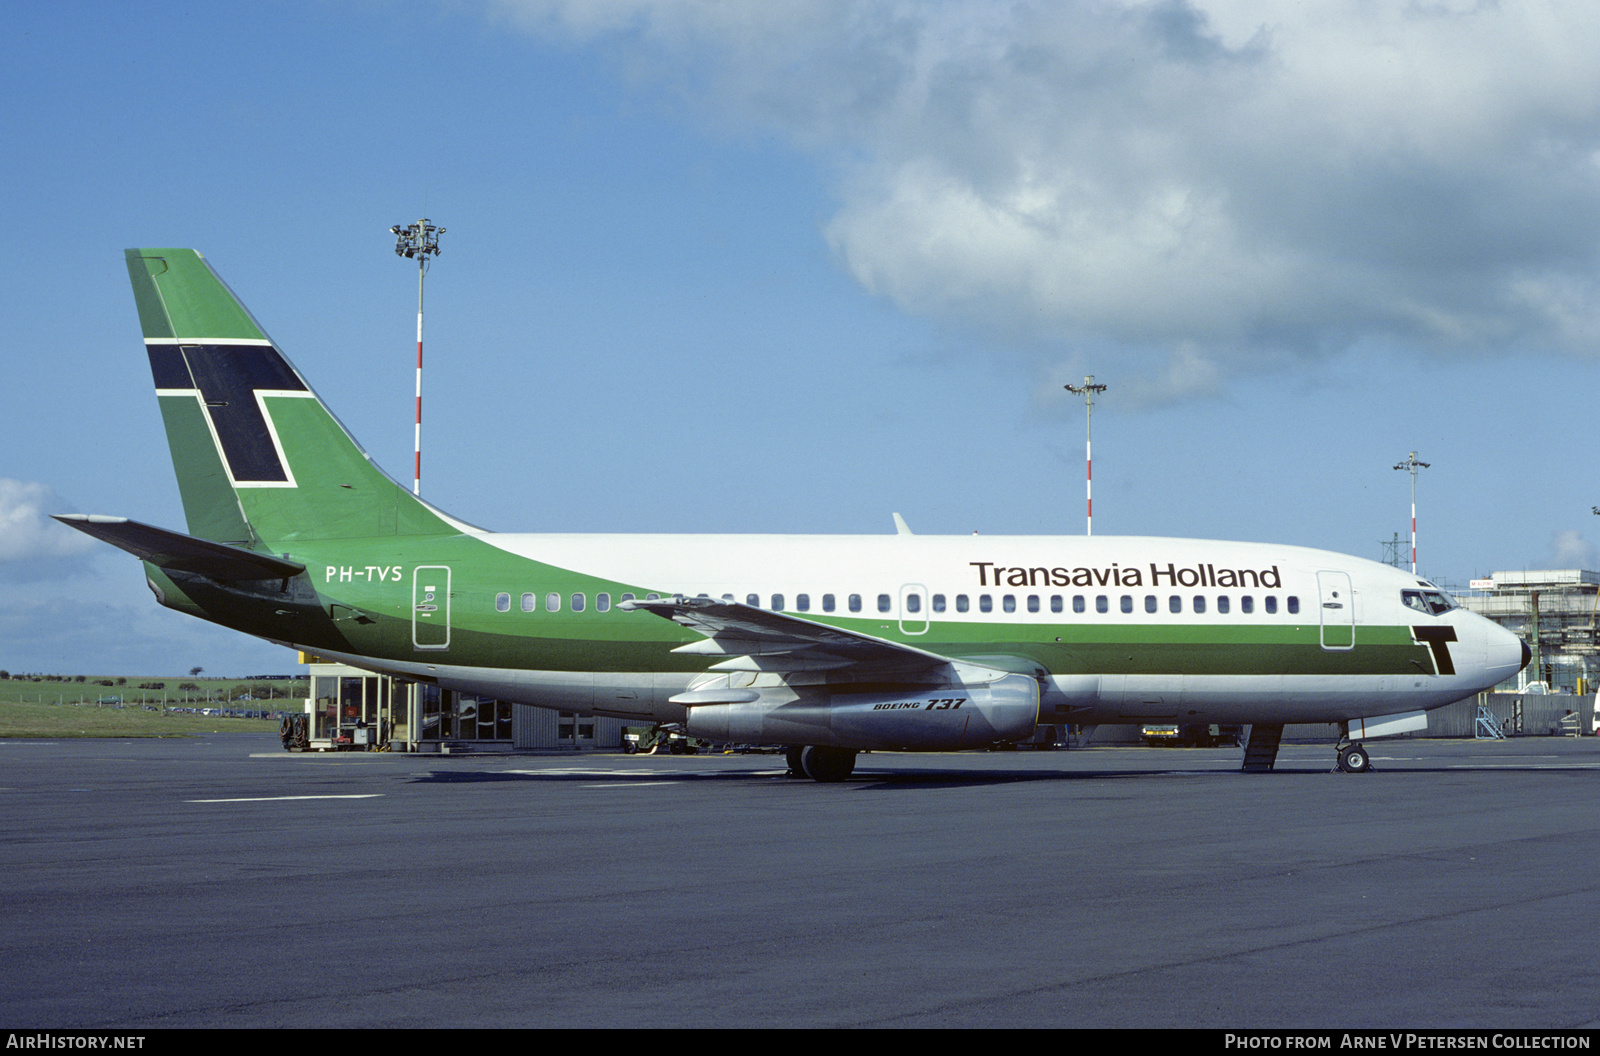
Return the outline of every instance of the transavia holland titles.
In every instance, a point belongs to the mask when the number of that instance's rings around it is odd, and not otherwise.
[[[998,565],[992,562],[968,562],[977,572],[980,587],[1099,586],[1135,587],[1145,586],[1196,587],[1251,587],[1261,589],[1281,589],[1281,580],[1277,564],[1268,569],[1240,569],[1218,568],[1212,564],[1200,564],[1190,567],[1179,567],[1171,561],[1165,567],[1153,562],[1149,564],[1149,578],[1147,582],[1141,568],[1113,563],[1107,568],[1074,567],[1014,567]]]

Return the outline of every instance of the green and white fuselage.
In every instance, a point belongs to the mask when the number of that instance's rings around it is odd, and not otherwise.
[[[390,670],[448,679],[461,656],[502,696],[609,714],[683,720],[665,701],[708,672],[707,654],[672,654],[705,636],[622,606],[630,600],[680,595],[779,608],[792,617],[939,654],[1048,676],[1043,709],[1081,723],[1169,719],[1230,723],[1260,721],[1267,700],[1283,722],[1320,722],[1440,706],[1480,690],[1490,666],[1509,676],[1520,666],[1520,646],[1482,619],[1457,607],[1432,616],[1402,603],[1419,581],[1390,567],[1303,548],[1129,537],[521,535],[468,532],[446,539],[296,549],[324,597],[377,618],[352,628],[340,655],[399,661]],[[742,644],[715,656],[732,674],[777,672],[793,683],[799,674],[785,661],[740,663]],[[1452,630],[1444,656],[1417,632],[1424,627]],[[1248,586],[1200,586],[1198,581],[1237,583],[1244,572]],[[438,608],[422,612],[431,587]]]
[[[1376,562],[1293,546],[1138,537],[765,536],[500,534],[471,527],[426,504],[379,471],[201,257],[190,250],[128,250],[128,264],[190,532],[186,535],[104,516],[62,519],[144,558],[151,585],[164,604],[257,636],[360,666],[513,701],[632,719],[685,723],[693,733],[842,748],[963,748],[1030,736],[1036,723],[1176,722],[1255,723],[1338,722],[1427,711],[1501,682],[1526,662],[1519,640],[1402,571]]]

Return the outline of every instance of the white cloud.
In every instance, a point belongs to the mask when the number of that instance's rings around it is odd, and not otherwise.
[[[1525,3],[1226,0],[1048,3],[792,0],[751,6],[702,0],[491,0],[490,7],[525,29],[601,47],[632,73],[676,89],[707,121],[783,134],[837,174],[840,205],[824,231],[842,266],[867,289],[912,312],[1062,356],[1093,342],[1173,393],[1213,389],[1228,372],[1343,349],[1364,338],[1444,354],[1526,346],[1592,354],[1600,331],[1600,290],[1593,279],[1600,239],[1600,62],[1600,20],[1578,0],[1529,0]]]
[[[36,563],[77,556],[92,550],[95,545],[93,540],[50,519],[49,512],[67,512],[65,505],[47,485],[0,477],[0,562],[25,567]]]
[[[1550,546],[1551,568],[1568,568],[1593,569],[1597,567],[1595,546],[1584,539],[1583,534],[1574,528],[1553,532]]]

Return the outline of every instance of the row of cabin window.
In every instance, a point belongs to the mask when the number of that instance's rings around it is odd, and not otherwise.
[[[912,592],[905,597],[907,614],[921,614],[923,596]],[[562,610],[562,594],[552,592],[545,595],[544,607],[549,613]],[[1191,597],[1189,611],[1202,615],[1208,608],[1207,596],[1196,594]],[[931,612],[942,613],[948,611],[946,594],[932,594],[930,601]],[[1167,610],[1174,615],[1185,611],[1183,596],[1174,594],[1167,597]],[[803,593],[795,596],[794,612],[811,612],[811,595]],[[1148,594],[1143,596],[1143,609],[1147,614],[1161,611],[1158,595]],[[1017,595],[1001,595],[1001,611],[1008,613],[1019,611]],[[570,596],[570,611],[583,612],[587,605],[587,594],[575,593]],[[1071,612],[1080,613],[1088,612],[1088,597],[1080,594],[1071,597]],[[1252,614],[1255,610],[1255,596],[1242,594],[1239,598],[1239,613]],[[877,612],[887,614],[892,612],[892,595],[878,594],[876,600]],[[1275,614],[1280,610],[1277,595],[1265,595],[1262,600],[1264,613]],[[604,612],[611,610],[611,596],[607,593],[595,594],[595,611]],[[1094,612],[1110,613],[1110,595],[1094,595]],[[1232,599],[1226,594],[1215,596],[1215,612],[1228,615]],[[1050,595],[1049,612],[1056,613],[1066,612],[1066,599],[1061,595]],[[953,611],[964,613],[971,611],[971,600],[967,594],[957,594]],[[523,612],[537,611],[537,594],[526,593],[520,597]],[[1134,595],[1122,594],[1118,603],[1121,613],[1135,613]],[[993,595],[977,595],[979,613],[994,612]],[[821,597],[821,612],[836,612],[836,595],[824,593]],[[852,594],[847,597],[848,612],[859,613],[863,607],[862,594]],[[511,594],[501,593],[496,595],[496,610],[503,612],[511,610]],[[1026,595],[1026,612],[1042,612],[1040,595]],[[1300,598],[1292,595],[1285,598],[1285,611],[1290,614],[1300,613]],[[784,612],[786,597],[782,594],[772,594],[770,609]],[[751,607],[761,607],[759,594],[748,594],[745,600]],[[633,600],[634,594],[622,594],[622,601]],[[724,594],[723,600],[733,602],[734,595]],[[648,593],[647,600],[656,600],[660,595]]]

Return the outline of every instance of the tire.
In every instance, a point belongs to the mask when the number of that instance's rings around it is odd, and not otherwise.
[[[1364,773],[1370,771],[1370,757],[1366,750],[1360,745],[1350,745],[1340,750],[1338,758],[1338,767],[1341,771],[1349,773]]]
[[[856,750],[817,746],[806,746],[801,753],[801,763],[805,775],[818,782],[835,782],[848,778],[853,771],[857,754]]]

